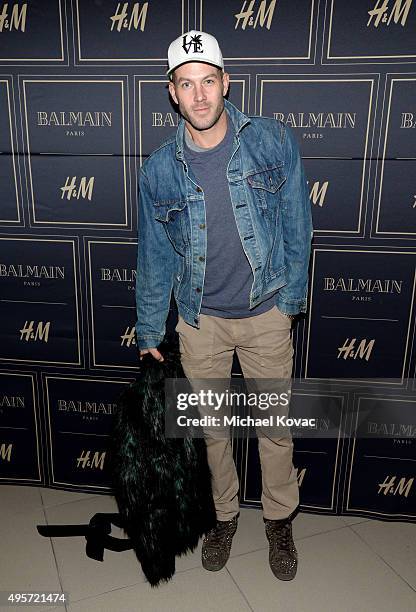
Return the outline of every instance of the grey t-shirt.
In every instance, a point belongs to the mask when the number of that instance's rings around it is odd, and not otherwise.
[[[233,211],[226,172],[233,148],[234,129],[227,115],[227,131],[223,140],[216,146],[208,149],[202,148],[195,144],[185,128],[185,157],[199,185],[203,189],[206,209],[207,245],[206,266],[201,313],[227,318],[241,318],[253,316],[267,311],[275,305],[274,294],[253,309],[249,311],[249,298],[253,277],[252,270],[241,243]]]

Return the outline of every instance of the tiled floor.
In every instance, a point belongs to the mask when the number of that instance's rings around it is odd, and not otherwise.
[[[171,582],[153,590],[146,581],[132,551],[117,553],[105,549],[103,562],[92,560],[85,555],[85,538],[81,536],[68,538],[46,538],[39,535],[36,528],[37,524],[86,524],[95,512],[117,512],[115,501],[111,496],[96,496],[35,487],[1,486],[1,525],[0,590],[41,590],[64,591],[69,594],[70,601],[66,608],[69,612],[206,612],[241,612],[253,610],[257,612],[334,612],[408,612],[416,610],[416,525],[351,518],[331,517],[300,513],[293,522],[294,535],[299,555],[299,566],[296,578],[288,583],[275,580],[268,565],[268,545],[264,532],[261,511],[252,509],[242,509],[237,533],[234,538],[231,557],[225,569],[215,573],[203,570],[200,561],[200,545],[195,553],[177,560],[177,572]],[[30,606],[31,610],[61,610],[65,608]],[[0,612],[29,609],[20,607],[0,607]],[[113,529],[112,535],[123,537],[121,530]]]

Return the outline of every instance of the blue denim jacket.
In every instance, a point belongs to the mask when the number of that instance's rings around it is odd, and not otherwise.
[[[307,311],[308,267],[312,234],[311,208],[303,165],[293,133],[283,122],[269,118],[247,116],[225,99],[225,106],[235,130],[233,149],[227,169],[227,175],[234,214],[242,245],[253,272],[253,280],[250,295],[250,310],[262,302],[269,293],[276,290],[276,305],[283,313],[294,314]],[[176,135],[156,149],[144,162],[139,175],[138,252],[136,290],[137,321],[136,326],[138,349],[157,347],[165,335],[165,326],[173,290],[179,313],[187,323],[198,328],[204,282],[206,250],[206,221],[204,196],[184,158],[184,136],[185,122],[181,118]]]

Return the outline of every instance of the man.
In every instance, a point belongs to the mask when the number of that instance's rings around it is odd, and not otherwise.
[[[178,331],[183,369],[188,378],[229,378],[235,348],[245,379],[291,377],[293,353],[291,334],[292,318],[306,310],[310,245],[312,234],[311,210],[303,166],[294,136],[282,122],[267,118],[246,116],[224,98],[229,89],[229,76],[224,70],[222,55],[216,38],[204,32],[191,31],[171,42],[168,52],[169,91],[182,117],[175,136],[163,144],[144,162],[140,174],[137,287],[137,340],[141,358],[149,351],[155,359],[164,360],[157,348],[164,336],[172,288],[179,312]],[[269,545],[269,562],[275,577],[284,580],[294,579],[297,568],[297,553],[292,536],[292,516],[300,501],[296,472],[292,463],[293,445],[291,438],[271,438],[266,435],[258,439],[261,464],[263,518]],[[204,568],[213,571],[221,569],[228,559],[239,516],[238,481],[230,439],[206,438],[208,460],[212,474],[212,488],[218,524],[203,540],[202,561]]]

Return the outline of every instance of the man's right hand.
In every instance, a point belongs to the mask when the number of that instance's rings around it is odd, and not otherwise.
[[[144,349],[140,350],[140,360],[142,360],[144,355],[147,353],[151,353],[151,354],[156,360],[160,361],[164,361],[163,355],[159,352],[157,348],[147,348],[149,349]]]

